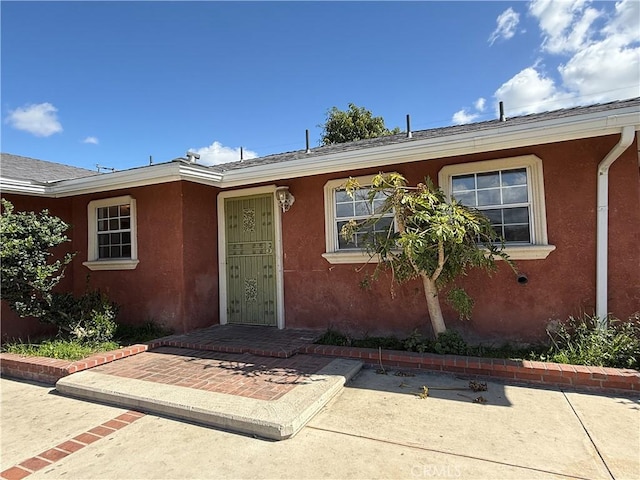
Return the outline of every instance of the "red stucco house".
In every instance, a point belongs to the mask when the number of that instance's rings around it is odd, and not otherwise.
[[[192,158],[102,174],[42,161],[2,154],[1,193],[20,210],[48,209],[72,224],[70,250],[78,252],[60,287],[83,293],[87,279],[121,305],[120,321],[132,323],[155,321],[182,332],[217,324],[233,323],[325,329],[330,326],[355,334],[406,334],[417,327],[429,331],[425,301],[418,282],[397,288],[393,298],[384,279],[366,290],[359,287],[366,255],[341,240],[337,233],[341,223],[358,214],[359,204],[343,195],[340,188],[349,176],[365,179],[379,172],[401,172],[413,185],[429,175],[448,193],[486,210],[508,241],[508,251],[528,281],[519,283],[511,269],[502,264],[496,274],[472,273],[461,281],[476,301],[472,320],[464,323],[445,307],[448,325],[479,337],[529,341],[543,337],[547,323],[584,312],[627,316],[640,309],[640,185],[639,156],[640,98],[459,126],[453,126],[298,151],[210,167],[200,165]],[[2,337],[34,334],[40,326],[35,322],[19,321],[2,305]]]

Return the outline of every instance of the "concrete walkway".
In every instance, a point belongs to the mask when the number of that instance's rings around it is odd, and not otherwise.
[[[62,378],[56,384],[56,391],[65,395],[163,415],[269,439],[284,440],[294,435],[325,405],[343,389],[343,385],[360,371],[363,365],[361,361],[302,355],[287,358],[261,357],[250,354],[230,354],[179,348],[161,347],[151,352],[146,352]]]
[[[3,478],[124,479],[251,479],[308,478],[362,479],[377,478],[410,479],[454,478],[461,479],[539,479],[561,478],[588,479],[640,479],[640,402],[639,398],[567,393],[558,390],[517,387],[487,381],[487,391],[476,392],[466,389],[468,382],[451,376],[421,373],[406,377],[393,370],[384,376],[366,368],[293,438],[278,443],[153,415],[62,397],[51,388],[5,379],[1,379],[1,469]],[[424,386],[428,387],[428,397],[419,398]],[[486,402],[473,403],[481,395]]]

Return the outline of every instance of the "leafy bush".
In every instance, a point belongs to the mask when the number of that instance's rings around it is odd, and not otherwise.
[[[52,295],[51,308],[43,315],[42,320],[57,326],[60,336],[82,342],[103,342],[110,341],[113,337],[117,327],[115,320],[119,309],[117,305],[109,300],[104,294],[97,290],[87,292],[78,298],[68,293],[57,293]]]
[[[404,349],[408,351],[412,351],[421,353],[433,351],[433,343],[430,339],[425,339],[416,329],[403,342]]]
[[[606,328],[599,328],[599,317],[586,315],[576,318],[570,317],[567,322],[559,323],[552,329],[546,330],[553,343],[547,354],[540,357],[544,360],[558,363],[562,363],[621,368],[640,368],[640,314],[636,313],[626,323],[614,318],[609,318]]]
[[[66,265],[72,260],[73,254],[67,254],[61,259],[53,260],[54,255],[50,250],[69,241],[65,233],[70,226],[59,218],[49,214],[47,209],[39,213],[31,212],[14,212],[13,204],[2,198],[2,215],[0,219],[0,265],[1,269],[0,282],[0,297],[7,302],[10,308],[22,317],[30,316],[41,318],[49,308],[53,289],[63,277]]]
[[[315,343],[323,345],[344,346],[350,346],[351,342],[349,338],[345,335],[341,333],[336,330],[329,328]]]
[[[423,353],[428,352],[440,354],[469,355],[472,349],[462,337],[459,333],[454,330],[448,330],[438,335],[436,340],[425,339],[415,330],[404,342],[404,346],[406,350],[419,352]]]
[[[445,332],[439,334],[433,345],[434,353],[442,354],[467,355],[469,348],[466,342],[459,333],[454,330],[448,330]]]

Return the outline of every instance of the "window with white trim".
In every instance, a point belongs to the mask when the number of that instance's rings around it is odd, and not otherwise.
[[[546,258],[555,247],[548,244],[542,161],[534,155],[516,157],[445,166],[439,173],[439,184],[445,193],[463,204],[480,210],[489,218],[494,229],[506,242],[506,253],[515,260],[537,259]]]
[[[88,260],[83,264],[92,270],[107,270],[134,269],[137,265],[136,204],[135,200],[131,195],[91,201],[88,205]]]
[[[374,197],[373,201],[369,201],[370,187],[373,175],[356,178],[361,188],[354,192],[353,198],[346,192],[345,187],[347,179],[332,180],[326,183],[324,188],[325,208],[325,221],[326,253],[322,256],[331,263],[359,263],[375,261],[369,254],[364,251],[364,242],[367,235],[376,234],[386,234],[394,220],[394,213],[388,213],[382,216],[378,222],[366,230],[363,229],[357,232],[352,240],[347,240],[342,237],[341,228],[351,220],[360,221],[367,219],[374,213],[379,212],[385,200],[385,195],[381,191]]]

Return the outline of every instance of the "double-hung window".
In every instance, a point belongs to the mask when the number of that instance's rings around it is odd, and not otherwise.
[[[536,259],[545,258],[555,247],[548,244],[547,235],[543,177],[541,160],[533,155],[454,165],[443,167],[439,174],[439,182],[446,194],[464,205],[476,208],[484,213],[489,219],[496,233],[505,240],[507,253],[514,259]]]
[[[380,212],[385,200],[385,195],[381,192],[377,193],[371,202],[369,198],[372,176],[356,178],[361,188],[355,191],[353,197],[346,192],[345,186],[347,179],[330,180],[324,187],[325,205],[325,221],[326,253],[322,256],[331,263],[358,263],[376,261],[365,250],[365,239],[373,235],[387,235],[394,222],[394,214],[390,212],[384,215],[373,225],[358,231],[351,240],[345,239],[341,234],[342,227],[352,220],[359,222],[370,218],[372,214]]]
[[[531,220],[530,216],[532,212],[528,184],[528,176],[525,168],[496,170],[487,172],[453,175],[451,181],[452,185],[451,194],[456,200],[465,205],[475,207],[480,210],[489,218],[496,233],[510,243],[532,243]]]
[[[88,260],[83,264],[92,270],[105,270],[134,269],[137,265],[136,204],[135,199],[130,196],[123,196],[114,198],[91,201],[88,206]]]

